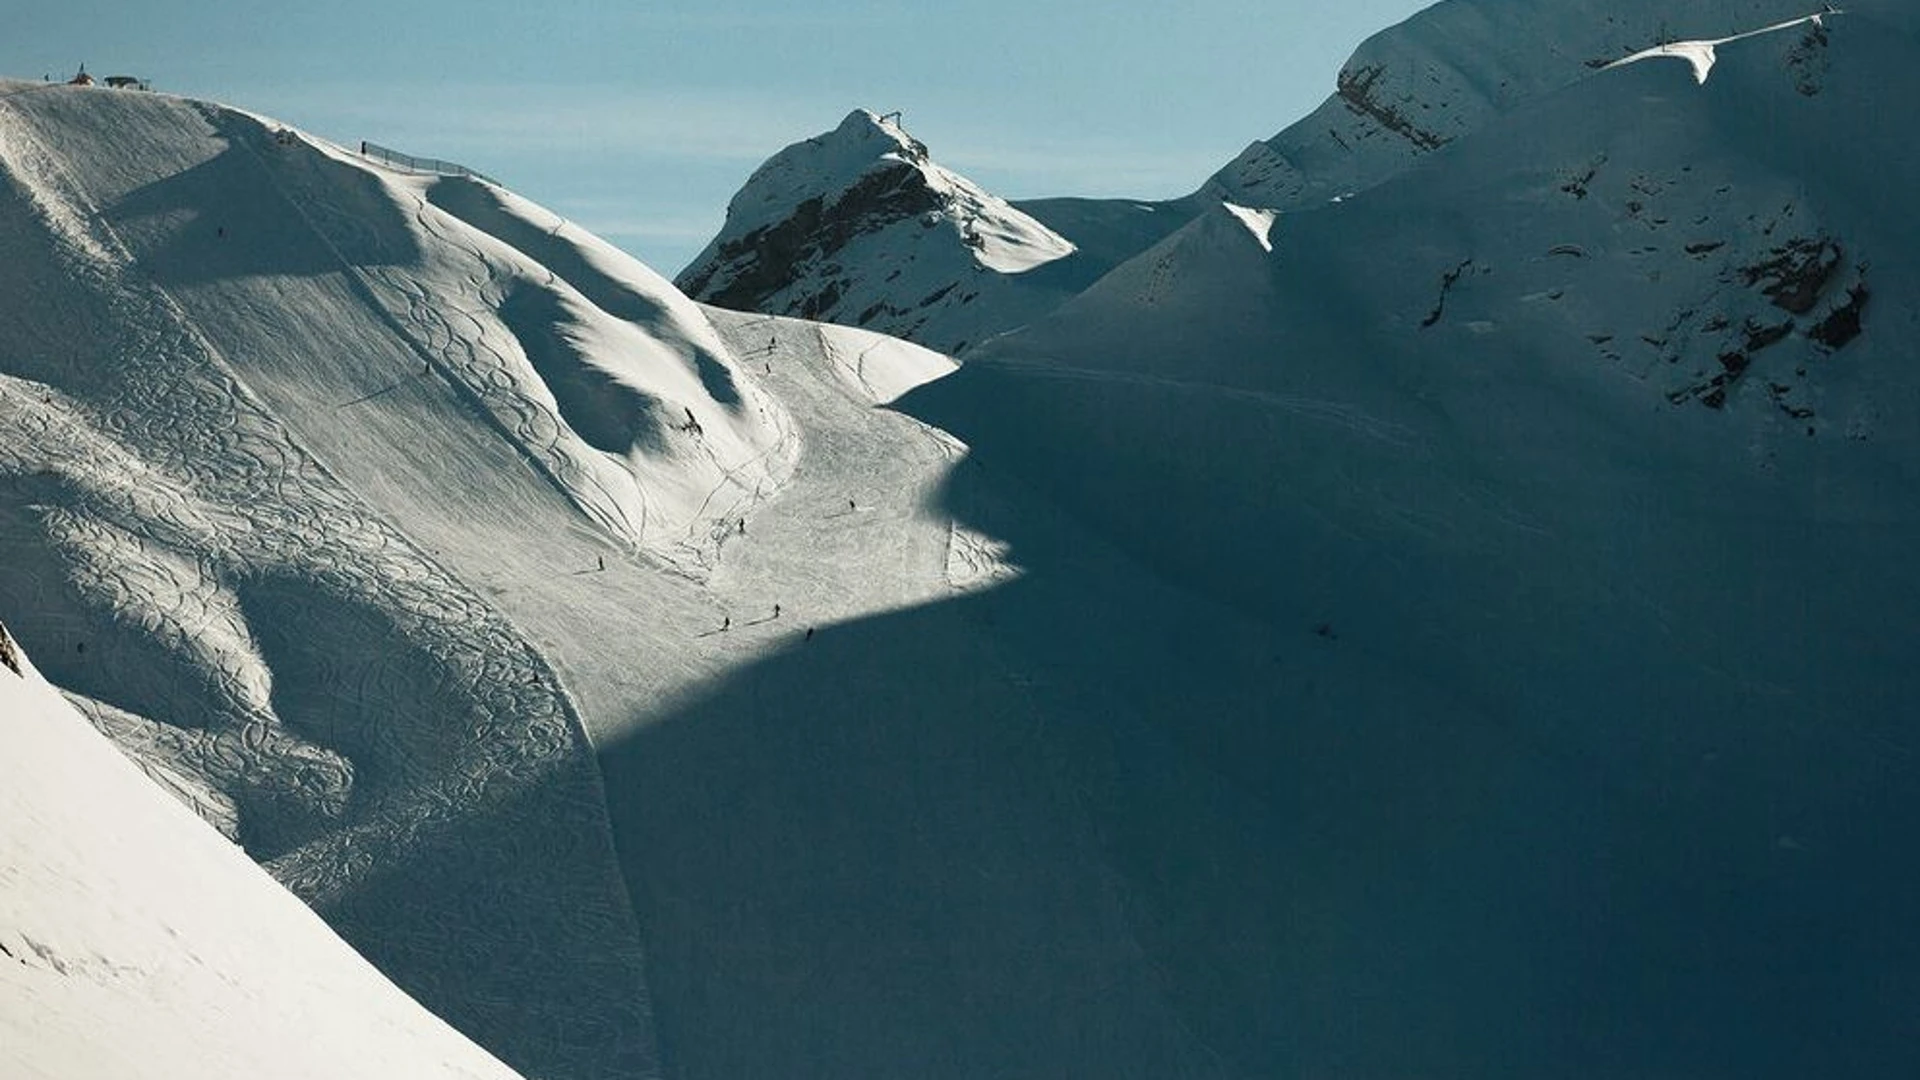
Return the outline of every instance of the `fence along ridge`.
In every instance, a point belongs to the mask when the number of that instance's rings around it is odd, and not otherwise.
[[[498,186],[499,182],[484,174],[460,164],[439,159],[425,158],[407,154],[363,140],[360,144],[360,155],[385,165],[417,172],[473,178]]]

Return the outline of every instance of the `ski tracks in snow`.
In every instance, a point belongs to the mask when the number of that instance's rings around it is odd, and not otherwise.
[[[0,157],[51,238],[73,305],[106,335],[104,355],[75,357],[75,400],[15,376],[0,377],[0,488],[12,514],[40,522],[39,546],[57,558],[97,628],[136,625],[211,685],[191,716],[157,710],[147,734],[166,746],[166,756],[243,806],[239,833],[289,842],[268,867],[417,998],[522,1068],[553,1074],[613,1067],[638,1073],[652,1067],[651,1028],[635,929],[614,861],[598,772],[577,713],[548,666],[501,615],[346,490],[268,414],[163,288],[144,277],[78,180],[8,103],[0,106]],[[329,691],[301,696],[325,706],[294,721],[277,710],[277,681]],[[154,703],[168,705],[166,663],[129,657],[153,672]],[[48,482],[82,492],[45,509]],[[27,629],[35,612],[9,613]]]
[[[833,341],[833,333],[812,322],[742,315],[711,309],[715,324],[736,356],[768,355],[767,376],[791,412],[806,450],[788,484],[757,518],[754,534],[775,538],[766,548],[752,544],[722,583],[743,592],[786,597],[786,608],[810,620],[851,618],[926,602],[963,588],[977,588],[1011,573],[997,557],[1005,545],[975,534],[938,503],[943,480],[965,454],[965,447],[946,433],[879,404],[886,399],[871,368],[880,349],[897,344],[880,336],[856,353]],[[803,565],[785,565],[774,556],[780,551],[812,553]],[[771,332],[777,355],[766,348]]]

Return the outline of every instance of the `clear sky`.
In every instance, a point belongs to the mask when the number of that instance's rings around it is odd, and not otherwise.
[[[246,0],[18,0],[0,44],[0,75],[69,77],[81,61],[96,75],[126,73],[151,78],[156,88],[246,107],[347,144],[364,138],[415,154],[460,160],[599,233],[671,276],[718,230],[727,200],[759,162],[788,143],[831,128],[854,106],[903,111],[906,126],[943,162],[1005,196],[1081,195],[1163,197],[1187,193],[1245,146],[1304,115],[1331,91],[1335,71],[1360,39],[1425,7],[1427,0],[1191,0],[1179,5],[1120,0],[952,0],[912,6],[868,0],[711,0],[697,4],[564,0],[315,0],[295,5]]]

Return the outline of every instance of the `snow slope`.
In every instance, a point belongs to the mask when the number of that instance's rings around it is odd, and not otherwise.
[[[390,173],[244,114],[164,98],[24,88],[0,105],[0,309],[0,599],[49,676],[153,776],[239,838],[404,988],[527,1076],[701,1076],[1908,1075],[1916,883],[1879,839],[1916,820],[1903,625],[1915,601],[1913,504],[1911,148],[1882,117],[1911,87],[1912,37],[1833,19],[1824,42],[1802,27],[1726,45],[1704,87],[1679,63],[1597,70],[1456,140],[1363,196],[1298,212],[1213,208],[1177,231],[1114,204],[1036,204],[1032,218],[1113,225],[1112,250],[1155,244],[1044,320],[953,361],[863,330],[700,307],[574,228],[490,185]]]
[[[777,409],[740,387],[726,396],[727,358],[702,366],[703,316],[662,286],[662,311],[646,326],[608,316],[554,271],[431,204],[432,179],[392,177],[243,113],[166,97],[9,84],[0,107],[0,236],[9,334],[0,346],[1,593],[46,672],[127,750],[204,810],[408,992],[517,1067],[544,1078],[644,1072],[653,1058],[638,935],[616,867],[594,760],[576,706],[544,659],[474,581],[498,540],[485,523],[527,523],[594,536],[610,556],[645,548],[672,567],[713,549],[703,521],[773,483],[787,439]],[[622,401],[634,441],[619,446],[589,410],[600,396]],[[706,433],[675,430],[673,420],[691,406]]]
[[[938,163],[894,119],[856,109],[833,131],[789,146],[760,167],[732,199],[722,233],[675,279],[691,296],[723,307],[829,321],[885,332],[952,354],[1038,315],[1144,244],[1129,244],[1129,238],[1175,213],[1170,207],[1063,200],[1033,206],[1041,216],[1071,221],[1075,232],[1094,236],[1095,251],[1083,254],[1066,236]]]
[[[954,369],[948,358],[868,331],[689,307],[647,274],[500,191],[387,173],[212,105],[55,89],[7,99],[0,243],[8,324],[0,381],[0,594],[47,673],[154,778],[240,840],[408,992],[528,1076],[1216,1075],[1201,1021],[1257,1032],[1268,1022],[1203,988],[1273,894],[1319,877],[1324,859],[1281,860],[1271,817],[1244,791],[1351,776],[1359,801],[1396,808],[1437,788],[1340,735],[1427,692],[1300,627],[1277,631],[1161,582],[936,428],[877,405]],[[701,377],[700,353],[673,348],[640,373],[590,349],[628,334],[593,313],[708,350],[789,463],[774,485],[717,479],[694,528],[636,545],[528,431],[579,440],[543,360],[505,344],[529,320],[497,310],[526,287],[547,288],[584,360],[609,377],[577,392],[573,415],[620,417],[633,380]],[[1186,892],[1216,921],[1197,943],[1153,914]],[[555,403],[504,425],[490,392]],[[145,197],[89,192],[149,175]],[[298,200],[275,198],[286,172],[306,170]],[[1415,739],[1404,760],[1429,760],[1445,748]]]
[[[0,760],[0,1070],[19,1080],[89,1077],[303,1077],[380,1076],[506,1078],[516,1075],[397,990],[239,851],[141,775],[61,697],[0,631],[0,735],[8,749]]]
[[[1909,1072],[1920,877],[1888,865],[1876,837],[1920,823],[1911,703],[1920,692],[1904,634],[1920,595],[1908,552],[1919,537],[1920,392],[1910,360],[1920,323],[1911,196],[1920,172],[1912,139],[1886,106],[1915,96],[1916,42],[1909,32],[1854,14],[1725,43],[1704,86],[1679,62],[1599,70],[1489,122],[1358,197],[1280,215],[1266,244],[1232,211],[1212,211],[1036,324],[976,351],[957,375],[909,395],[903,406],[967,440],[984,466],[1016,474],[1157,571],[1277,628],[1297,628],[1432,689],[1394,715],[1353,707],[1351,735],[1381,752],[1374,764],[1310,748],[1302,760],[1367,770],[1430,738],[1423,778],[1460,784],[1385,808],[1341,793],[1248,783],[1286,849],[1324,873],[1302,892],[1183,889],[1181,872],[1134,879],[1148,939],[1174,939],[1169,992],[1197,1004],[1224,983],[1243,1005],[1196,1022],[1197,1035],[1244,1075],[1899,1075]],[[1385,812],[1404,830],[1385,841],[1361,825]],[[1263,904],[1293,916],[1262,928],[1242,914]],[[1224,925],[1247,958],[1207,951]],[[1251,738],[1220,753],[1257,760]]]
[[[973,464],[951,436],[877,405],[954,369],[944,356],[866,331],[699,308],[593,240],[496,188],[387,172],[269,122],[191,101],[17,85],[0,109],[6,170],[0,229],[7,338],[0,346],[0,596],[45,672],[152,777],[231,834],[407,992],[527,1076],[1061,1075],[1188,1072],[1201,1055],[1136,928],[1118,868],[1235,828],[1204,751],[1166,747],[1190,707],[1247,725],[1276,690],[1272,634],[1163,585]],[[638,388],[678,389],[702,426],[608,452],[604,430],[655,415]],[[625,493],[689,515],[681,529],[618,514]],[[1116,850],[1108,836],[1173,814],[1179,829]],[[1382,682],[1336,657],[1327,687]],[[761,458],[732,458],[735,439],[760,439]]]

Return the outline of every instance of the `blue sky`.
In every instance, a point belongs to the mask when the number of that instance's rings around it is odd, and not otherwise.
[[[712,0],[701,5],[565,0],[539,5],[499,0],[331,0],[286,7],[234,0],[72,0],[38,5],[0,40],[0,75],[66,77],[83,60],[95,74],[131,73],[152,79],[157,88],[247,107],[344,143],[367,139],[418,154],[460,160],[614,241],[671,275],[720,227],[726,201],[755,165],[786,144],[833,127],[854,106],[903,111],[906,125],[941,160],[1007,197],[1054,195],[1184,195],[1253,139],[1271,135],[1325,98],[1339,64],[1362,38],[1427,6],[1422,0],[1191,0],[1179,6],[1080,0],[954,0],[912,7],[869,0]]]

